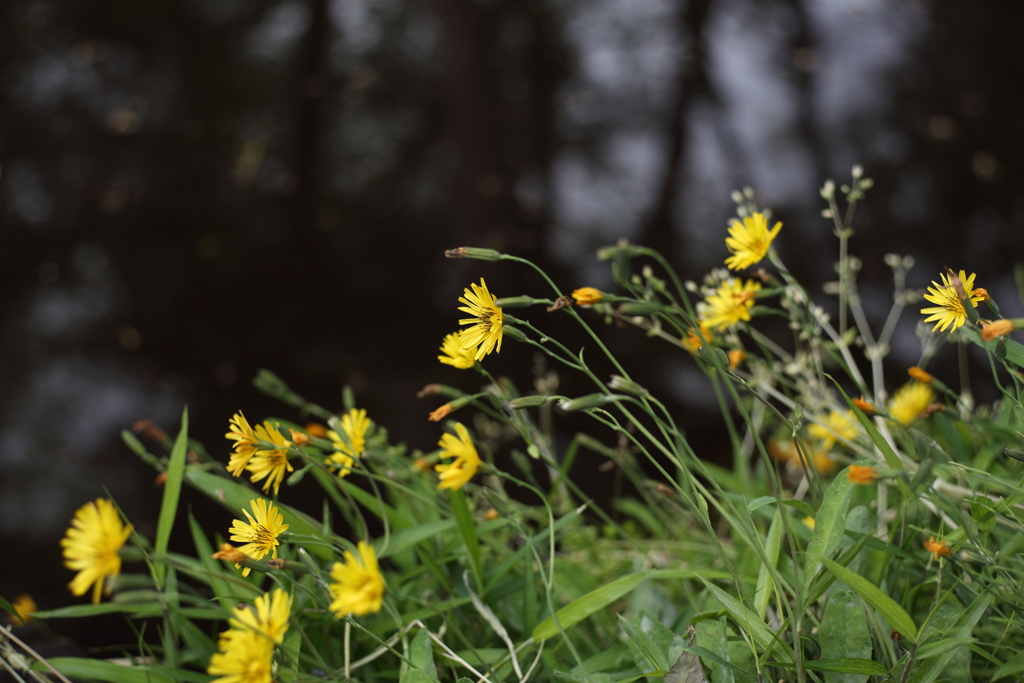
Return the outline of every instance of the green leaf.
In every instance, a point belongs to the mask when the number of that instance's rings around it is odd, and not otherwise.
[[[0,595],[0,608],[6,611],[13,616],[20,616],[11,604],[10,602],[9,602]]]
[[[189,510],[188,519],[198,559],[207,573],[207,576],[197,575],[195,576],[209,584],[215,596],[236,601],[250,599],[253,592],[245,586],[241,586],[230,580],[238,578],[226,572],[220,561],[212,559],[213,549],[199,523]]]
[[[125,666],[102,660],[85,658],[67,657],[60,657],[47,660],[56,670],[70,678],[91,681],[101,681],[109,683],[173,683],[173,678],[150,667],[138,666]],[[49,670],[40,661],[32,664],[32,670],[43,671]]]
[[[967,646],[977,642],[975,638],[968,636],[945,638],[940,640],[930,641],[918,648],[914,657],[921,659],[940,655],[953,649],[958,647]]]
[[[759,568],[754,601],[755,610],[759,617],[763,620],[766,614],[767,608],[774,591],[774,581],[767,566],[762,563]],[[781,539],[783,523],[781,510],[777,510],[769,529],[764,546],[764,551],[772,567],[777,567],[781,544]]]
[[[156,554],[165,554],[167,550],[178,507],[188,445],[188,412],[187,407],[183,409],[180,430],[175,440],[166,472],[167,476],[164,485],[164,491],[158,521],[154,549]],[[162,585],[166,572],[166,567],[160,563],[153,566],[154,578],[158,584]]]
[[[821,558],[824,563],[831,573],[848,586],[866,602],[878,611],[892,627],[911,640],[916,640],[918,631],[915,623],[902,607],[868,580],[827,558]]]
[[[701,580],[729,613],[737,625],[751,635],[757,645],[767,652],[774,647],[779,653],[779,657],[785,664],[792,664],[795,656],[789,644],[779,639],[776,633],[766,625],[762,618],[744,606],[735,598],[705,579],[699,576]]]
[[[630,592],[651,575],[649,570],[628,575],[615,580],[578,598],[556,612],[555,616],[563,630],[567,629],[605,607]],[[554,617],[548,617],[535,627],[531,635],[535,641],[542,641],[553,637],[559,633]]]
[[[815,517],[815,525],[806,551],[802,593],[802,604],[806,604],[811,585],[821,565],[819,558],[830,556],[842,539],[845,527],[845,520],[849,504],[852,485],[846,474],[848,468],[844,468],[832,481],[825,493],[820,507]]]
[[[663,625],[651,619],[648,615],[642,613],[635,615],[629,619],[619,615],[620,624],[627,636],[627,643],[634,652],[637,666],[641,671],[645,669],[644,662],[655,669],[668,670],[667,649],[668,643],[664,642],[664,631],[668,631],[669,642],[673,634]],[[650,622],[656,623],[663,630],[659,632]],[[645,619],[648,623],[644,624]]]
[[[409,651],[409,657],[411,664],[426,673],[428,677],[434,681],[438,681],[437,673],[433,655],[433,643],[429,637],[429,633],[427,629],[420,629],[413,638],[410,644]],[[404,682],[405,678],[403,675],[402,679]]]
[[[930,683],[942,675],[948,676],[951,662],[958,657],[963,657],[965,680],[970,680],[969,668],[970,660],[969,654],[959,648],[955,648],[940,655],[935,656],[927,667],[918,670],[910,680],[911,683]],[[953,638],[965,638],[970,636],[971,632],[993,599],[993,593],[985,592],[980,594],[956,622],[956,630],[949,634]]]
[[[476,528],[476,523],[468,506],[464,489],[449,490],[449,498],[454,516],[470,558],[470,566],[477,586],[480,591],[484,590],[482,559]]]
[[[747,502],[747,509],[750,513],[762,507],[777,502],[777,498],[774,496],[762,496]]]
[[[995,671],[991,680],[993,682],[999,679],[1024,671],[1024,652],[1020,652],[1010,660],[1004,663]]]
[[[819,630],[819,641],[822,659],[830,661],[843,661],[869,659],[872,648],[866,613],[861,602],[851,590],[839,590],[832,594],[827,603]],[[860,670],[856,672],[836,669],[820,669],[846,675],[834,675],[826,676],[827,683],[863,683],[866,679]]]
[[[434,680],[425,672],[419,669],[414,669],[410,668],[400,677],[400,683],[434,683]]]
[[[377,539],[372,543],[379,559],[400,553],[408,548],[428,539],[438,536],[450,530],[456,526],[456,521],[451,519],[423,523],[407,529],[403,529],[391,534],[386,545],[383,537]]]
[[[889,672],[883,665],[870,659],[858,658],[838,658],[834,659],[804,660],[804,669],[816,671],[856,674],[856,680],[866,680],[866,675],[885,675]],[[826,677],[826,681],[837,680],[853,680],[847,679]]]

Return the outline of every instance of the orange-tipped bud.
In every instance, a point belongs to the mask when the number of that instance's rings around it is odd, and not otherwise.
[[[168,476],[166,471],[158,474],[154,480],[153,486],[158,488],[164,486],[167,480]]]
[[[574,290],[571,294],[577,305],[591,305],[600,302],[604,296],[603,292],[593,287],[585,287]]]
[[[291,428],[290,431],[291,439],[294,445],[299,447],[307,445],[311,442],[310,437],[306,434],[302,432],[299,432]]]
[[[877,471],[874,467],[866,466],[850,465],[847,471],[847,477],[852,484],[859,485],[868,485],[874,483],[878,475]]]
[[[305,425],[306,433],[310,436],[320,438],[327,438],[327,428],[317,423],[309,423]]]
[[[491,508],[486,511],[485,518],[489,521],[493,521],[499,517],[499,513],[495,509]]]
[[[909,376],[916,381],[928,384],[932,382],[933,378],[931,374],[916,366],[912,366],[907,371]]]
[[[856,398],[852,400],[852,401],[856,407],[866,414],[874,413],[876,409],[874,405],[866,400],[861,396],[860,398]]]
[[[937,559],[941,556],[950,556],[950,548],[944,541],[940,540],[937,541],[934,536],[930,536],[928,540],[924,542],[925,549],[932,554],[933,559]]]
[[[973,296],[977,297],[981,297],[982,301],[990,301],[991,297],[985,288],[973,288]]]
[[[227,543],[225,543],[220,546],[220,550],[212,555],[212,559],[224,560],[238,564],[249,558],[237,548]]]
[[[428,419],[431,421],[437,422],[443,419],[453,411],[453,407],[450,403],[446,403],[435,410],[431,412]]]
[[[987,342],[999,337],[1007,335],[1015,329],[1014,321],[1002,319],[990,323],[983,326],[981,333],[982,340]]]
[[[748,356],[745,352],[738,350],[733,350],[728,352],[729,363],[730,369],[736,369],[740,363],[744,361]]]

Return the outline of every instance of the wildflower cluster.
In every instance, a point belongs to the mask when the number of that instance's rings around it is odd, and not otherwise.
[[[895,292],[889,316],[867,315],[857,290],[858,268],[848,252],[853,209],[872,185],[858,166],[849,185],[825,184],[820,193],[840,244],[835,299],[814,296],[785,266],[786,234],[749,188],[735,193],[736,217],[719,224],[722,266],[689,280],[679,276],[662,255],[624,239],[597,252],[612,265],[609,283],[563,288],[530,262],[488,249],[465,247],[448,251],[449,257],[523,263],[547,279],[550,289],[497,299],[482,278],[465,289],[448,313],[464,327],[443,336],[436,371],[453,380],[424,386],[441,437],[423,450],[395,444],[346,389],[340,411],[309,402],[264,370],[255,385],[303,415],[303,424],[274,417],[251,425],[240,410],[229,421],[230,454],[214,457],[188,438],[187,414],[173,446],[155,425],[143,431],[169,452],[158,456],[127,432],[127,445],[161,472],[164,499],[153,542],[136,535],[106,498],[82,506],[62,543],[74,595],[116,593],[114,609],[162,618],[161,650],[143,650],[132,663],[144,675],[197,681],[204,670],[219,683],[325,680],[625,681],[656,677],[674,680],[864,680],[994,680],[1024,672],[1018,653],[1024,646],[1024,558],[1020,554],[1024,405],[1024,347],[1010,337],[1024,319],[1002,317],[998,304],[967,270],[946,270],[921,292],[907,288],[912,258],[887,255]],[[664,400],[603,343],[600,325],[637,329],[703,378],[729,435],[727,453],[710,440],[690,439],[682,421],[692,417]],[[189,516],[196,560],[170,550],[180,488],[191,485],[230,511],[235,521],[210,533]],[[898,363],[893,357],[900,315],[921,296],[929,305],[919,309],[920,355]],[[529,375],[492,375],[505,338],[534,352]],[[970,354],[985,361],[1001,397],[994,405],[976,405],[970,388]],[[579,338],[557,339],[545,331],[553,315],[579,326]],[[121,576],[122,559],[145,559],[150,576]],[[57,660],[89,680],[128,680]],[[228,623],[215,641],[192,619]],[[83,610],[40,612],[32,605],[33,617],[80,616]],[[888,321],[879,334],[868,323],[877,316]],[[614,494],[593,496],[595,480]],[[952,339],[961,345],[954,355],[942,348]],[[307,500],[318,485],[325,502]],[[419,347],[433,357],[434,342]]]

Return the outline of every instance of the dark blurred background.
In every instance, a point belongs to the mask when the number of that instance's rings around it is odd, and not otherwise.
[[[891,275],[882,258],[889,251],[917,257],[909,285],[921,289],[946,266],[973,271],[1010,314],[1021,314],[1010,276],[1024,244],[1023,3],[980,0],[377,0],[8,0],[0,4],[0,534],[7,559],[0,567],[0,596],[31,592],[43,609],[70,603],[58,541],[76,507],[109,491],[144,533],[151,533],[160,494],[149,471],[119,442],[118,431],[148,417],[173,433],[187,403],[194,436],[226,460],[228,418],[241,408],[251,420],[294,414],[252,389],[251,378],[260,366],[274,370],[302,395],[336,410],[345,384],[374,419],[411,448],[432,449],[441,429],[425,417],[441,401],[414,397],[424,383],[439,381],[471,389],[476,377],[436,363],[441,338],[457,327],[456,297],[482,275],[498,296],[549,294],[531,272],[518,265],[444,260],[443,249],[463,245],[490,247],[536,260],[565,288],[609,285],[594,249],[623,237],[662,249],[685,277],[696,280],[723,261],[731,189],[750,184],[785,226],[776,244],[788,265],[820,294],[838,252],[817,191],[827,177],[848,182],[851,165],[861,163],[877,183],[858,212],[852,250],[863,259],[862,292],[877,326],[891,305]],[[708,409],[708,390],[689,357],[667,345],[646,344],[638,331],[609,329],[607,334],[639,380],[668,396],[703,457],[723,457]],[[914,328],[921,316],[910,308],[891,358],[894,387],[920,351]],[[530,387],[532,355],[510,342],[486,366]],[[587,343],[563,319],[537,311],[529,317],[579,347]],[[584,477],[603,476],[584,462]]]

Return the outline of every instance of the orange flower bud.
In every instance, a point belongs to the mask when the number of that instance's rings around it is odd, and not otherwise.
[[[731,369],[736,369],[739,364],[747,358],[747,354],[745,352],[738,350],[733,350],[728,352],[729,364]]]
[[[930,384],[933,378],[928,372],[914,365],[907,370],[909,376],[916,381]]]
[[[493,521],[499,517],[499,513],[495,509],[491,508],[486,511],[485,518],[489,521]]]
[[[604,293],[594,287],[584,287],[575,290],[571,293],[573,298],[578,305],[591,305],[599,302],[603,299]]]
[[[443,419],[453,411],[453,407],[450,403],[446,403],[435,410],[431,412],[428,419],[435,422],[439,421]]]
[[[925,549],[932,554],[933,559],[937,559],[941,556],[950,556],[950,549],[946,543],[942,540],[936,541],[934,536],[930,536],[928,540],[924,542]]]
[[[847,471],[847,477],[851,483],[858,485],[868,485],[874,483],[877,477],[877,471],[874,467],[866,466],[850,465]]]
[[[291,429],[290,430],[291,439],[294,445],[299,447],[307,445],[310,443],[310,438],[307,434]]]
[[[306,433],[310,436],[320,438],[327,438],[327,428],[317,423],[309,423],[305,425]]]
[[[1007,335],[1016,328],[1012,320],[1000,319],[983,326],[981,333],[982,340],[987,342],[999,337]]]
[[[874,413],[876,409],[874,405],[867,401],[866,401],[862,395],[860,398],[853,399],[852,401],[856,407],[866,414]]]
[[[228,543],[224,543],[220,546],[220,550],[212,555],[212,559],[218,559],[236,563],[237,564],[243,562],[249,558],[237,548]]]

